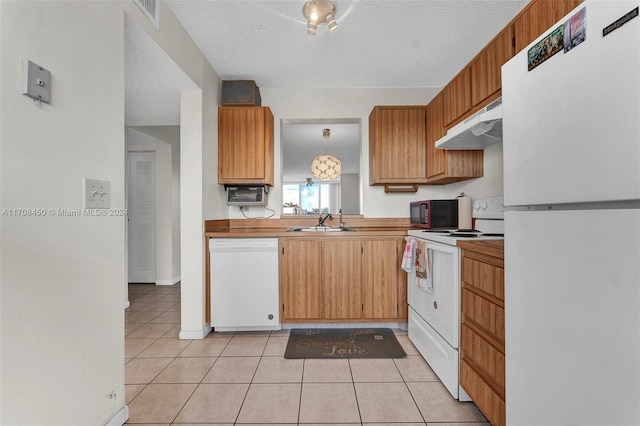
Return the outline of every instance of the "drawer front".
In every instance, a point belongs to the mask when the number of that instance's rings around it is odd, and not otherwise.
[[[495,389],[500,395],[504,395],[505,389],[505,355],[486,340],[463,323],[461,334],[461,349],[462,359],[468,360],[471,363],[484,375],[492,382]]]
[[[460,365],[461,381],[461,386],[471,397],[476,405],[490,422],[492,426],[502,426],[506,424],[506,412],[505,401],[496,394],[469,365],[468,363],[463,360]]]
[[[464,286],[472,287],[493,296],[504,302],[504,269],[466,256],[464,256],[462,262],[462,280]]]
[[[504,347],[505,331],[504,312],[503,308],[487,300],[464,288],[462,290],[462,323],[469,322],[498,341],[500,346]]]

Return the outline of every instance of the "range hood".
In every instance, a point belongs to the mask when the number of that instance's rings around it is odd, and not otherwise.
[[[436,148],[451,150],[478,150],[486,148],[502,141],[502,99],[500,98],[484,108],[450,129],[445,136],[438,140],[435,144]]]

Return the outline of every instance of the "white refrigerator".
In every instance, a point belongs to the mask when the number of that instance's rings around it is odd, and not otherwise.
[[[640,19],[637,15],[639,1],[586,1],[502,67],[504,182],[505,232],[506,415],[508,425],[640,425]],[[551,56],[560,30],[565,48]]]

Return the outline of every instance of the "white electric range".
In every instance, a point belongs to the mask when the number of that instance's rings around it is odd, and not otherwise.
[[[412,229],[408,231],[409,238],[414,237],[416,241],[425,243],[428,252],[429,268],[432,284],[431,289],[421,288],[417,285],[415,267],[408,274],[408,302],[409,306],[408,333],[409,338],[454,398],[463,401],[470,401],[471,397],[459,386],[460,295],[461,291],[460,270],[460,250],[455,244],[460,240],[471,240],[504,239],[504,209],[501,196],[475,200],[473,208],[476,230],[472,231],[430,230]]]

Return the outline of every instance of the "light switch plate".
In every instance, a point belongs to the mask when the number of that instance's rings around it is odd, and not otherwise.
[[[22,94],[32,98],[35,100],[47,103],[51,103],[51,72],[25,58],[22,58]]]
[[[110,207],[110,182],[101,180],[87,178],[83,178],[83,204],[84,208],[98,209]]]

